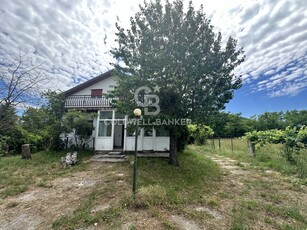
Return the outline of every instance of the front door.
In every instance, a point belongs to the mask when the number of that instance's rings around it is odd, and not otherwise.
[[[114,147],[121,147],[122,149],[123,145],[123,137],[124,125],[122,124],[115,124],[114,129]]]

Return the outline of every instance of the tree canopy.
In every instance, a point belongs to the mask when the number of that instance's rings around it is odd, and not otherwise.
[[[159,89],[155,93],[159,98],[161,111],[159,115],[165,118],[190,118],[194,122],[203,121],[206,114],[223,109],[225,104],[233,97],[233,91],[241,86],[241,78],[233,73],[234,68],[244,61],[243,49],[236,49],[237,41],[230,36],[225,45],[222,44],[222,34],[213,32],[213,27],[203,11],[203,6],[198,10],[194,9],[192,2],[190,2],[186,11],[182,0],[178,0],[171,3],[167,1],[164,5],[158,0],[150,3],[145,2],[136,15],[130,19],[130,29],[125,29],[116,24],[118,30],[117,37],[118,46],[111,51],[114,56],[118,61],[114,64],[118,78],[118,85],[112,95],[127,99],[116,102],[116,107],[123,112],[131,112],[137,106],[132,95],[139,86],[146,86],[153,89],[157,85]],[[180,132],[181,127],[170,126],[170,164],[178,165],[176,142]]]

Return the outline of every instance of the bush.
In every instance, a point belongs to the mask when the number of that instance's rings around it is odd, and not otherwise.
[[[201,124],[195,125],[197,124],[191,124],[187,126],[190,134],[189,138],[189,142],[191,143],[195,143],[197,145],[204,145],[209,137],[212,137],[214,133],[214,131],[208,126]]]
[[[282,155],[291,163],[296,163],[294,154],[299,154],[299,150],[306,148],[307,144],[307,128],[304,126],[299,129],[288,126],[285,130],[276,130],[276,129],[264,131],[255,131],[249,132],[245,134],[245,139],[246,139],[254,144],[260,144],[260,146],[271,143],[274,144],[283,144],[283,148]]]

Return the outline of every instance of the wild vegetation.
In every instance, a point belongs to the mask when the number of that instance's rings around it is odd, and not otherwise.
[[[43,106],[37,108],[27,107],[20,118],[14,109],[6,110],[7,115],[2,116],[0,123],[10,121],[10,129],[4,129],[0,130],[0,156],[2,155],[6,156],[20,153],[22,144],[30,144],[32,152],[44,150],[62,150],[65,146],[65,142],[60,137],[61,134],[72,133],[75,139],[76,144],[75,148],[79,149],[85,147],[85,140],[89,138],[92,134],[93,126],[88,120],[92,118],[91,114],[73,110],[65,111],[64,106],[64,97],[62,92],[48,91],[41,94],[44,99],[44,102]]]
[[[251,165],[263,170],[271,169],[279,172],[285,175],[290,175],[295,176],[302,179],[300,183],[307,184],[307,148],[302,148],[296,151],[292,156],[294,161],[289,161],[285,156],[284,149],[284,145],[280,143],[276,143],[256,144],[256,155],[250,155],[248,149],[248,144],[245,138],[224,138],[222,139],[210,139],[206,145],[198,147],[206,151],[211,152],[215,154],[226,156],[238,160],[242,162],[250,163]]]
[[[39,108],[28,107],[21,117],[17,116],[15,109],[11,108],[12,112],[16,115],[7,117],[2,116],[0,122],[6,122],[3,120],[11,119],[10,130],[0,130],[0,154],[9,155],[20,153],[21,144],[31,144],[32,151],[55,149],[60,149],[60,141],[59,136],[61,132],[61,119],[64,113],[64,99],[62,94],[50,91],[42,94],[42,97],[46,97],[47,103]]]
[[[207,139],[213,136],[214,135],[214,131],[208,126],[201,124],[190,124],[188,125],[189,137],[189,143],[194,143],[198,145],[203,145],[206,143]]]
[[[277,130],[255,131],[246,133],[245,138],[253,144],[253,145],[258,144],[262,146],[269,143],[278,144],[283,144],[283,153],[287,160],[292,163],[296,163],[295,159],[293,155],[299,153],[301,149],[305,149],[307,146],[307,127],[303,126],[298,129],[296,127],[292,128],[289,126],[284,130]]]
[[[234,151],[229,150],[230,143],[222,138],[221,149],[212,149],[208,142],[208,146],[197,146],[191,145],[179,155],[181,163],[181,167],[173,167],[167,163],[167,159],[161,159],[139,158],[138,164],[137,196],[134,202],[132,198],[132,190],[131,165],[127,163],[113,164],[95,164],[88,161],[90,153],[80,153],[80,161],[76,166],[63,169],[58,160],[58,154],[43,152],[33,154],[32,161],[23,161],[18,157],[0,158],[0,194],[1,198],[0,206],[5,212],[12,225],[15,219],[27,226],[29,224],[39,229],[44,229],[48,226],[54,229],[72,229],[94,227],[101,229],[180,229],[179,226],[186,224],[197,229],[220,229],[303,229],[307,228],[306,180],[294,177],[283,176],[290,173],[274,167],[273,163],[281,165],[287,161],[279,162],[284,158],[278,158],[278,148],[268,153],[269,148],[254,157],[248,155],[245,142],[241,140],[234,140]],[[282,174],[272,171],[272,167],[284,173]],[[6,226],[5,222],[0,218],[0,226]],[[221,161],[230,169],[223,169]],[[46,197],[52,198],[52,202],[48,204]],[[24,210],[32,210],[25,213],[31,217],[25,215]],[[231,158],[241,160],[233,162]],[[38,222],[33,222],[33,215]],[[22,223],[21,217],[26,218]]]

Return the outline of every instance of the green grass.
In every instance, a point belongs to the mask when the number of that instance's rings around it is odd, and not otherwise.
[[[80,162],[76,166],[64,168],[59,163],[60,159],[65,153],[40,152],[32,155],[32,160],[26,161],[19,156],[0,158],[0,197],[4,200],[34,187],[57,189],[51,185],[53,180],[84,170],[91,170],[91,173],[103,175],[95,185],[80,196],[72,211],[55,219],[52,225],[53,229],[77,229],[97,225],[99,229],[121,229],[125,223],[128,229],[141,229],[143,222],[158,221],[163,229],[177,229],[176,225],[170,220],[170,215],[179,215],[191,220],[202,226],[212,224],[206,229],[218,229],[222,221],[225,229],[255,229],[254,225],[261,228],[268,226],[274,229],[305,229],[307,225],[305,202],[301,200],[300,194],[306,190],[301,189],[301,184],[296,185],[287,177],[281,176],[275,177],[262,171],[267,168],[280,157],[278,151],[269,154],[259,152],[255,158],[249,156],[243,148],[241,140],[237,140],[233,146],[241,144],[242,151],[212,150],[210,146],[188,146],[186,150],[179,154],[180,167],[174,167],[168,164],[168,158],[139,158],[137,172],[137,189],[136,200],[132,200],[132,166],[128,163],[108,164],[92,167],[82,161],[89,157],[89,153],[80,153],[79,158]],[[206,156],[213,154],[224,155],[245,162],[249,162],[253,166],[247,166],[241,163],[235,164],[243,169],[250,170],[250,174],[235,177],[230,174],[224,174],[218,165]],[[195,211],[195,207],[205,207],[211,210],[216,210],[223,216],[221,220],[217,220],[208,213]],[[22,203],[11,200],[6,200],[5,205],[6,209],[11,210],[22,207]],[[93,212],[97,207],[105,204],[110,205],[105,209]],[[235,179],[241,182],[240,186],[232,184]]]
[[[0,198],[5,198],[9,196],[17,195],[28,190],[32,186],[36,186],[40,187],[49,188],[53,185],[47,182],[60,176],[82,170],[87,166],[81,163],[83,159],[88,157],[92,153],[88,152],[79,152],[78,159],[80,163],[73,167],[64,169],[60,164],[60,158],[66,154],[66,152],[39,152],[32,155],[32,160],[23,160],[20,155],[16,156],[6,157],[0,157]]]
[[[97,185],[94,191],[89,195],[83,198],[81,205],[76,209],[72,215],[64,216],[56,220],[53,224],[53,229],[73,229],[88,226],[96,223],[109,229],[120,229],[120,224],[126,221],[127,213],[134,213],[140,210],[144,210],[159,220],[166,229],[176,229],[164,214],[170,211],[180,213],[197,218],[204,218],[203,215],[198,217],[185,210],[186,205],[201,204],[209,203],[213,206],[217,205],[218,200],[208,200],[208,195],[216,190],[221,179],[221,172],[217,164],[201,155],[197,154],[191,150],[185,150],[179,157],[180,167],[175,167],[168,164],[168,159],[154,158],[139,158],[137,172],[137,192],[135,202],[132,198],[131,193],[131,188],[118,188],[115,182],[110,181],[110,185],[106,187],[103,185]],[[107,202],[111,203],[111,208],[93,215],[91,214],[91,210],[98,204],[107,201],[102,201],[102,197],[108,196],[108,194],[114,196]],[[126,170],[132,171],[132,167],[124,164],[120,166]],[[129,185],[133,184],[130,174],[126,179]],[[136,229],[135,225],[131,224],[130,229]],[[127,189],[129,194],[127,197]]]
[[[224,199],[221,203],[233,202],[233,207],[231,212],[230,229],[252,229],[256,224],[268,225],[276,229],[306,229],[307,225],[305,202],[303,196],[301,198],[301,193],[305,194],[305,190],[301,182],[305,180],[294,177],[287,177],[274,174],[272,175],[262,171],[266,169],[273,169],[281,172],[285,174],[293,174],[298,175],[299,166],[291,164],[284,159],[279,152],[280,146],[272,145],[258,149],[256,157],[248,155],[247,149],[243,150],[244,142],[241,140],[235,140],[234,143],[242,149],[232,151],[228,149],[220,149],[222,150],[213,149],[209,146],[190,146],[194,151],[204,155],[220,155],[239,160],[241,162],[250,163],[250,166],[240,163],[235,165],[250,171],[250,175],[241,175],[241,181],[245,185],[239,190],[230,188],[226,188],[230,196],[223,196],[224,192],[219,194],[220,199]],[[222,146],[226,146],[227,140],[221,140]]]
[[[189,148],[179,155],[180,167],[174,167],[168,164],[166,159],[156,159],[152,158],[146,159],[144,158],[139,160],[139,176],[138,185],[140,188],[140,198],[147,202],[146,205],[158,205],[163,204],[164,207],[170,206],[183,205],[187,203],[191,204],[196,203],[206,203],[206,198],[204,195],[216,189],[221,178],[221,172],[217,164],[201,155],[197,154],[191,150]]]
[[[269,144],[261,147],[261,146],[256,145],[256,156],[254,157],[249,154],[248,151],[246,140],[238,138],[233,138],[233,152],[231,145],[231,139],[224,138],[226,139],[220,139],[220,150],[219,148],[218,139],[208,140],[207,144],[201,148],[206,151],[216,154],[227,156],[244,162],[250,163],[260,169],[272,169],[288,175],[295,174],[302,178],[307,178],[307,149],[303,150],[294,156],[296,163],[294,164],[286,160],[282,153],[282,145],[276,144]],[[214,145],[212,144],[214,141]]]

